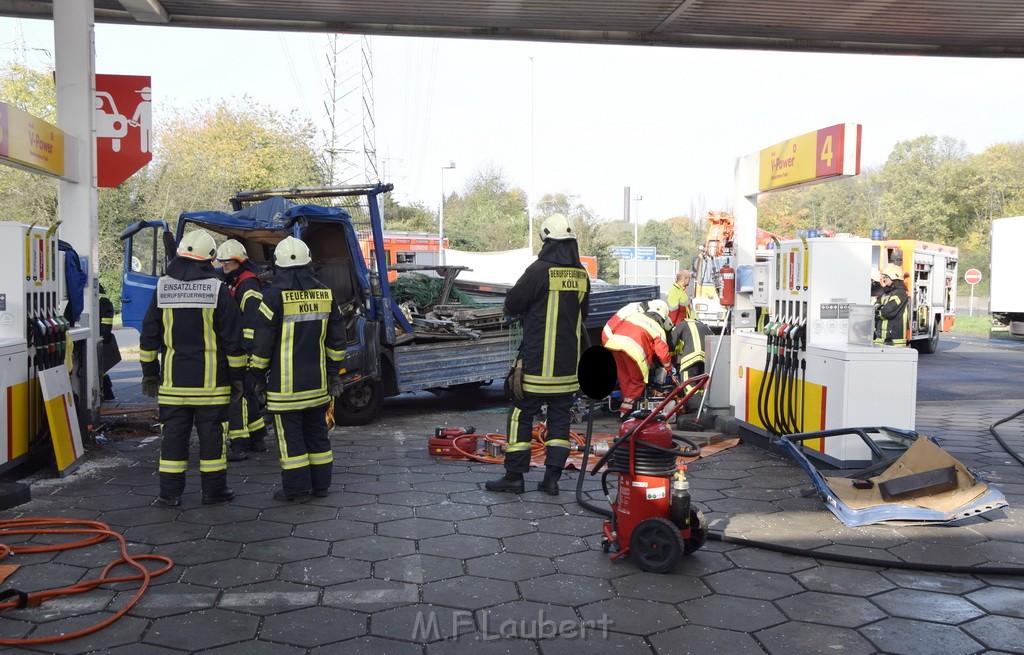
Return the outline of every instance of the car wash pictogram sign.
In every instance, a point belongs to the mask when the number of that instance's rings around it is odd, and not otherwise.
[[[97,74],[94,104],[94,117],[96,136],[98,186],[104,188],[116,187],[152,160],[152,129],[151,78],[147,76],[136,76]]]

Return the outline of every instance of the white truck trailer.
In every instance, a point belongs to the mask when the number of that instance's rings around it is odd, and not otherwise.
[[[993,332],[1007,332],[1016,336],[1024,336],[1024,260],[1021,256],[1020,247],[1024,240],[1024,215],[993,220],[991,229],[990,298],[990,312],[993,324]]]

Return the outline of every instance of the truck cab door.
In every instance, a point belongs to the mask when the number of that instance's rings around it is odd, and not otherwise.
[[[120,235],[124,245],[124,256],[121,300],[122,306],[122,322],[125,327],[131,327],[141,332],[142,322],[149,305],[159,277],[164,275],[169,256],[173,256],[173,238],[165,221],[138,221],[128,226]]]

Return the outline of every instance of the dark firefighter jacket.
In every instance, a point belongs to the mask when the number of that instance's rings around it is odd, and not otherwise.
[[[906,286],[902,280],[893,280],[892,284],[878,300],[877,311],[875,343],[891,344],[897,346],[906,346],[909,327],[909,300]]]
[[[247,261],[237,269],[226,275],[224,280],[229,291],[239,305],[242,317],[242,323],[243,345],[247,352],[251,352],[255,321],[259,311],[259,306],[262,299],[262,286],[253,265]]]
[[[509,316],[522,316],[523,332],[519,355],[523,362],[523,390],[527,393],[542,395],[570,394],[578,391],[577,367],[581,350],[583,322],[588,313],[590,292],[589,276],[579,260],[576,240],[547,240],[541,248],[537,260],[530,265],[508,293],[505,300],[505,311]]]
[[[114,306],[101,283],[99,286],[99,297],[100,335],[106,342],[108,335],[112,334],[114,314]]]
[[[328,372],[339,373],[345,354],[345,334],[343,320],[331,290],[319,282],[308,267],[295,269],[279,269],[273,284],[264,291],[255,322],[253,347],[250,365],[256,374],[269,372],[267,383],[267,409],[272,412],[296,411],[328,404]]]
[[[238,306],[209,263],[176,258],[168,266],[167,275],[159,279],[156,291],[144,318],[140,340],[140,359],[144,376],[156,376],[163,372],[157,401],[162,405],[208,406],[229,404],[232,380],[243,380],[247,358],[241,342],[241,322]],[[162,366],[157,359],[162,350]]]
[[[714,334],[711,328],[701,321],[694,319],[686,319],[673,328],[670,335],[672,353],[677,359],[676,367],[681,374],[689,368],[706,362],[704,346],[706,336]],[[694,371],[690,374],[696,374],[703,371]]]

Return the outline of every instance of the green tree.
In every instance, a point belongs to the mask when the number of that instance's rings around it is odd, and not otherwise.
[[[408,206],[398,204],[390,193],[383,195],[383,205],[382,209],[384,228],[388,230],[437,233],[438,219],[437,213],[431,210],[424,204],[420,202],[416,202]]]
[[[510,250],[525,247],[528,233],[526,194],[522,189],[512,186],[505,178],[500,168],[487,167],[474,172],[462,194],[454,192],[444,199],[445,237],[449,239],[452,248],[482,252]]]

